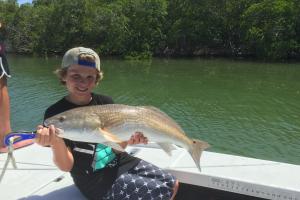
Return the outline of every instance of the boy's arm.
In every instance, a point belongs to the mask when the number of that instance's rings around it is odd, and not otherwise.
[[[62,138],[58,137],[55,133],[55,128],[52,124],[49,128],[41,126],[38,126],[37,131],[37,136],[35,140],[37,144],[41,145],[42,146],[50,146],[52,150],[53,154],[53,160],[56,165],[60,170],[65,171],[71,171],[72,168],[74,163],[74,159],[72,154],[65,144],[65,143]]]
[[[51,146],[53,154],[53,160],[56,165],[60,170],[68,172],[71,171],[72,168],[74,163],[74,159],[72,154],[71,152],[66,146],[62,138],[59,138],[59,139],[56,143]]]

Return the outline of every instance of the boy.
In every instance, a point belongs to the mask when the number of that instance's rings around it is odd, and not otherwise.
[[[55,133],[55,127],[51,125],[50,127],[38,126],[36,142],[43,146],[51,146],[53,153],[53,159],[55,163],[61,170],[70,172],[75,184],[84,195],[89,199],[138,199],[148,200],[157,198],[164,199],[173,199],[176,193],[178,186],[178,181],[170,174],[145,161],[131,156],[124,152],[121,153],[101,144],[78,142],[68,140],[57,137]],[[66,52],[63,58],[61,68],[56,71],[61,83],[66,86],[68,93],[69,94],[48,108],[45,113],[44,120],[54,115],[70,109],[82,106],[113,104],[112,98],[108,96],[93,93],[92,91],[102,78],[103,74],[100,69],[100,58],[92,49],[81,47],[76,47]],[[142,133],[137,132],[127,141],[120,144],[124,148],[129,144],[148,143],[147,139]]]

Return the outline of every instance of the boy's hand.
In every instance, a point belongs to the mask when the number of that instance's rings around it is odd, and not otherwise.
[[[142,132],[135,132],[128,141],[125,141],[118,144],[124,149],[128,146],[126,145],[142,144],[140,143],[147,144],[148,142],[148,138],[144,136]],[[115,152],[119,152],[118,151],[114,149]]]
[[[128,145],[141,144],[141,143],[146,144],[148,143],[148,138],[144,136],[142,132],[135,132],[128,141],[127,140]]]
[[[55,127],[52,125],[49,126],[49,129],[48,127],[44,127],[40,125],[39,125],[36,132],[37,136],[36,135],[35,141],[36,143],[42,146],[52,146],[58,139],[55,132]]]

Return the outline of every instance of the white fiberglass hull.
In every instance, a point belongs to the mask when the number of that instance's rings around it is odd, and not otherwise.
[[[204,151],[201,158],[201,172],[199,172],[189,154],[183,148],[178,148],[172,152],[172,156],[170,157],[155,145],[150,144],[146,146],[136,146],[128,147],[127,151],[156,165],[172,172],[181,181],[179,182],[206,188],[210,188],[238,194],[261,198],[283,200],[300,200],[300,166],[296,165],[256,159]],[[17,163],[17,170],[10,164],[0,184],[0,199],[63,199],[85,199],[73,184],[72,179],[69,174],[61,171],[56,168],[52,161],[50,148],[42,147],[35,145],[36,144],[14,151],[14,155]],[[0,154],[0,168],[1,172],[6,160],[7,154]]]

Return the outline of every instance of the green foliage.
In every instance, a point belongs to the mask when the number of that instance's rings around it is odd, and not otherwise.
[[[213,0],[209,1],[187,0],[48,0],[33,0],[33,4],[26,4],[19,6],[15,0],[0,1],[0,21],[4,22],[6,28],[0,31],[0,40],[6,39],[9,44],[11,50],[21,53],[39,54],[45,56],[52,54],[61,54],[71,47],[78,46],[88,46],[95,49],[102,55],[120,56],[129,59],[148,59],[153,55],[206,56],[210,55],[217,56],[251,56],[269,59],[279,59],[300,58],[300,0]]]
[[[12,21],[9,36],[9,40],[10,40],[15,52],[22,53],[28,53],[33,52],[33,42],[34,44],[33,35],[33,23],[32,25],[33,17],[33,12],[31,12],[31,5],[27,4],[23,4],[17,11]]]
[[[173,0],[175,1],[170,1],[168,9],[168,24],[167,28],[168,48],[170,49],[174,49],[177,54],[191,54],[199,48],[202,49],[208,46],[213,46],[218,39],[217,34],[218,34],[217,27],[219,23],[214,11],[215,7],[210,5],[216,5],[220,4],[208,1],[181,0]]]
[[[165,18],[167,14],[167,6],[166,1],[160,0],[123,0],[123,12],[128,19],[126,26],[126,41],[125,43],[128,55],[132,52],[140,52],[144,54],[147,52],[155,52],[155,50],[161,48],[161,42],[165,39],[165,35],[162,29],[165,22]]]
[[[152,57],[152,53],[148,51],[149,52],[131,52],[124,56],[126,57],[123,57],[127,60],[150,60]]]
[[[276,59],[284,59],[288,58],[291,53],[295,50],[297,46],[296,35],[296,15],[295,4],[293,1],[279,0],[264,0],[264,1],[251,5],[246,11],[243,16],[244,20],[244,26],[246,30],[246,41],[248,45],[250,51],[255,52],[256,55],[260,57],[264,57]]]
[[[10,22],[12,21],[16,12],[18,8],[16,0],[12,0],[8,1],[0,1],[0,22],[2,23],[2,27],[0,30],[0,41],[6,40],[7,38],[7,33],[11,26]]]

